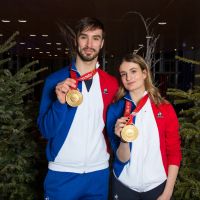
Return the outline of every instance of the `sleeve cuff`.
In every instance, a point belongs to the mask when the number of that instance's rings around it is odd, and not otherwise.
[[[129,159],[128,161],[124,162],[120,161],[117,155],[116,154],[115,159],[116,164],[124,166],[125,165],[131,160]]]
[[[175,165],[179,167],[180,167],[181,159],[179,160],[172,159],[174,160],[169,160],[168,165]]]

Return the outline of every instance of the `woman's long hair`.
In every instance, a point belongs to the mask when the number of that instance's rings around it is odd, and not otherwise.
[[[144,59],[140,56],[136,54],[127,54],[123,59],[121,63],[126,62],[131,62],[139,65],[142,71],[146,70],[147,75],[144,81],[145,83],[145,89],[148,93],[151,100],[157,105],[162,104],[160,103],[165,102],[164,98],[162,98],[159,91],[157,87],[154,86],[152,79],[152,77],[149,66],[147,64]],[[115,100],[117,101],[125,95],[126,91],[125,87],[123,85],[121,79],[120,81],[120,86],[116,95]]]

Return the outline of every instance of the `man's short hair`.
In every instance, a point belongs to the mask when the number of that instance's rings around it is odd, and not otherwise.
[[[103,33],[103,39],[105,36],[105,32],[103,23],[99,20],[95,18],[90,17],[86,17],[84,18],[83,18],[79,21],[75,27],[76,38],[77,37],[78,37],[81,32],[86,30],[90,30],[101,29]]]

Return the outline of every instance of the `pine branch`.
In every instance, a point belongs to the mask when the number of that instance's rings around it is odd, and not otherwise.
[[[199,168],[200,164],[200,157],[199,159],[200,150],[199,146],[200,146],[200,102],[199,98],[200,96],[200,87],[198,86],[186,92],[181,90],[175,89],[169,89],[168,94],[173,98],[175,102],[185,103],[185,109],[180,111],[179,115],[180,115],[179,119],[180,125],[180,132],[182,144],[182,157],[183,155],[182,164],[179,173],[177,182],[175,187],[175,191],[174,195],[176,200],[178,199],[183,200],[200,200],[200,172]]]
[[[191,59],[183,58],[185,57],[175,56],[175,59],[179,60],[183,62],[190,63],[191,64],[200,65],[200,61],[196,61]]]
[[[9,58],[6,59],[0,60],[0,67],[4,65],[6,63],[12,60]]]
[[[18,34],[19,36],[19,32],[17,30],[10,38],[1,45],[0,46],[0,53],[3,53],[7,51],[11,48],[17,44],[15,43],[17,42],[13,41]]]
[[[6,59],[0,60],[0,85],[1,83],[0,92],[0,199],[7,199],[11,200],[22,199],[30,200],[35,199],[36,189],[34,186],[36,181],[35,176],[37,172],[35,164],[38,152],[36,150],[37,144],[34,138],[33,131],[35,127],[35,117],[34,112],[30,112],[31,108],[35,106],[35,101],[23,101],[28,97],[26,96],[34,91],[34,87],[42,81],[34,81],[37,74],[45,70],[46,69],[39,69],[35,71],[30,68],[39,62],[36,61],[29,63],[23,67],[13,75],[9,69],[2,67],[6,62],[9,62],[10,58]],[[0,52],[6,52],[15,42],[13,41],[16,34],[15,34],[6,42],[0,46]]]

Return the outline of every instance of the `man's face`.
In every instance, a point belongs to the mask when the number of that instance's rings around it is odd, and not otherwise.
[[[103,38],[103,33],[101,29],[96,29],[92,30],[88,30],[82,31],[79,35],[77,39],[77,52],[79,57],[84,61],[91,61],[95,59],[98,55],[100,51],[100,50],[103,46],[104,41]]]

